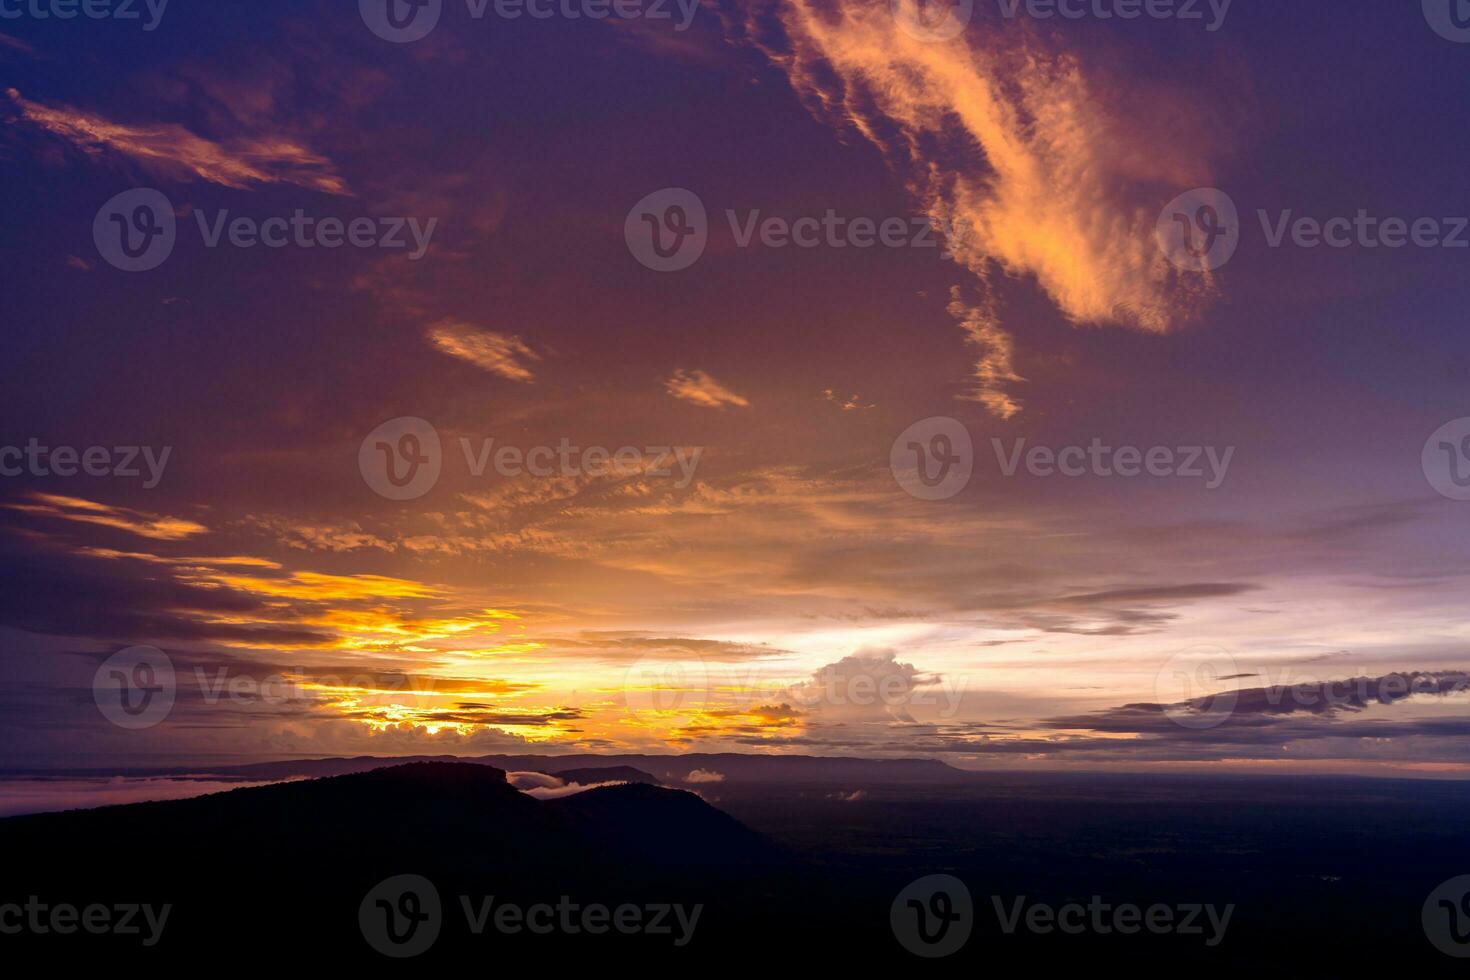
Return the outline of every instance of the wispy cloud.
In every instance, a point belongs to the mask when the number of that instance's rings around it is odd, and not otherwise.
[[[281,182],[335,195],[350,194],[345,181],[336,172],[332,161],[282,134],[241,136],[219,141],[204,138],[175,123],[132,125],[113,122],[99,115],[61,104],[47,105],[25,99],[15,88],[6,90],[24,120],[92,155],[112,153],[168,177],[202,180],[239,190]]]
[[[861,394],[841,395],[834,389],[823,389],[822,397],[827,401],[838,405],[842,411],[853,411],[871,409],[876,406],[869,404],[864,404]]]
[[[1014,339],[1001,325],[991,303],[987,302],[977,305],[968,304],[961,299],[959,287],[954,287],[948,311],[962,327],[969,343],[981,352],[974,369],[976,385],[971,398],[983,404],[994,415],[1000,418],[1011,418],[1021,411],[1022,405],[1007,391],[1010,385],[1024,380],[1013,367]]]
[[[195,522],[179,518],[149,514],[134,510],[106,505],[84,499],[43,493],[32,493],[30,497],[31,503],[11,503],[4,506],[19,512],[76,522],[100,525],[126,531],[144,537],[157,540],[180,540],[205,532],[208,528]]]
[[[518,337],[481,329],[457,320],[443,320],[429,327],[427,335],[430,342],[441,352],[468,362],[488,372],[513,381],[525,383],[534,381],[534,374],[525,361],[537,362],[541,358]]]
[[[35,50],[31,45],[19,39],[0,32],[0,48],[5,48],[23,53],[29,55],[35,55]]]
[[[673,397],[705,407],[720,409],[730,406],[748,407],[750,403],[747,399],[735,393],[704,371],[679,369],[665,383],[665,388]]]
[[[797,93],[814,113],[875,143],[895,162],[927,213],[946,230],[951,254],[987,288],[997,275],[1031,277],[1068,319],[1078,324],[1117,324],[1161,333],[1193,317],[1214,286],[1207,277],[1182,278],[1163,258],[1153,238],[1160,206],[1175,193],[1210,182],[1204,148],[1216,141],[1184,135],[1162,140],[1159,126],[1197,127],[1169,95],[1130,91],[1130,112],[1108,96],[1115,89],[1076,54],[1051,50],[1023,28],[998,24],[993,32],[972,29],[949,43],[918,40],[898,28],[888,0],[836,4],[795,0],[773,8],[756,3],[747,32],[788,75]],[[976,371],[980,399],[998,416],[1014,415],[1020,408],[1003,390],[1018,378],[1011,364],[1011,342],[991,310],[959,303],[950,310],[982,353]],[[1153,102],[1150,113],[1137,112],[1139,102]]]

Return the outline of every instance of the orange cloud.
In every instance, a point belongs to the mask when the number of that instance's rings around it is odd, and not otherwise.
[[[945,231],[951,255],[987,288],[995,275],[1032,278],[1068,319],[1078,324],[1117,324],[1160,333],[1194,317],[1215,286],[1207,276],[1182,277],[1155,245],[1154,230],[1161,205],[1182,190],[1210,183],[1203,149],[1212,143],[1170,97],[1130,90],[1127,112],[1108,93],[1114,90],[1076,55],[1045,50],[1024,27],[975,25],[950,42],[923,41],[899,29],[888,0],[822,5],[816,0],[793,0],[774,9],[789,39],[789,48],[765,48],[813,112],[874,142],[907,173],[911,189],[932,219]],[[1004,389],[1018,379],[1011,365],[1011,340],[988,307],[951,307],[981,357],[976,368],[977,398],[1002,417],[1020,410]],[[1137,111],[1143,101],[1159,102],[1147,114]],[[751,23],[749,34],[760,38],[764,24]]]
[[[748,407],[750,403],[747,399],[733,392],[704,371],[679,369],[665,384],[665,388],[673,397],[705,407],[722,409],[728,406]]]
[[[518,337],[476,328],[466,323],[453,320],[443,320],[431,326],[427,335],[430,342],[441,352],[468,362],[488,372],[516,382],[532,382],[534,373],[522,361],[539,361],[539,357]]]
[[[345,195],[350,192],[330,160],[282,135],[235,138],[217,142],[201,137],[176,124],[125,125],[63,105],[48,106],[25,99],[13,87],[6,92],[27,121],[68,142],[87,154],[116,153],[144,166],[174,176],[184,175],[240,190],[263,184],[288,183],[329,194]]]
[[[227,586],[256,594],[311,601],[335,601],[392,598],[427,598],[437,594],[436,589],[421,583],[379,575],[358,575],[344,576],[310,572],[294,572],[286,579],[271,579],[238,575],[224,574],[209,576],[212,580]]]
[[[205,526],[185,519],[148,514],[138,511],[106,505],[84,499],[43,493],[32,493],[29,498],[38,502],[30,504],[11,503],[3,506],[15,511],[76,522],[94,524],[124,530],[143,537],[159,540],[178,540],[208,531]]]

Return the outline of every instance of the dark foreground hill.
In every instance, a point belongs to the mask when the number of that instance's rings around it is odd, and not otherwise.
[[[0,770],[0,778],[15,778],[41,776],[83,778],[137,777],[150,776],[250,781],[336,776],[414,762],[458,762],[483,764],[507,771],[526,771],[555,774],[624,768],[669,786],[702,785],[707,781],[772,784],[841,784],[862,781],[932,785],[937,783],[969,781],[974,775],[933,759],[913,758],[880,759],[727,753],[693,753],[678,755],[492,755],[471,757],[439,756],[386,757],[366,756],[287,760],[236,765],[116,769]]]
[[[360,903],[385,879],[407,875],[432,883],[446,920],[467,926],[507,902],[526,909],[538,903],[617,906],[692,906],[739,896],[747,881],[786,860],[780,848],[689,792],[635,783],[600,787],[557,799],[537,800],[508,785],[503,771],[480,763],[414,763],[355,774],[242,789],[185,800],[20,817],[0,821],[0,854],[6,855],[0,902],[24,905],[34,895],[49,906],[170,906],[158,955],[218,954],[245,942],[263,941],[294,956],[367,950],[358,917]],[[80,929],[66,950],[136,949],[138,943],[113,935],[89,937]],[[25,935],[4,944],[45,945],[46,936]],[[660,944],[658,934],[614,939]],[[445,945],[455,944],[454,930],[446,929]],[[663,925],[679,921],[670,910]]]
[[[1433,942],[1470,944],[1470,902],[1448,901],[1437,889],[1470,874],[1470,784],[1379,780],[1010,774],[915,784],[909,770],[853,765],[836,784],[829,769],[813,765],[809,782],[792,782],[789,769],[764,782],[704,757],[702,795],[648,784],[614,785],[541,801],[513,788],[499,767],[475,763],[415,763],[198,798],[0,820],[0,953],[167,968],[380,969],[405,951],[419,970],[605,969],[611,963],[680,970],[910,971],[1054,973],[1072,967],[1208,977],[1264,968],[1265,975],[1312,975],[1385,963],[1417,976],[1463,975],[1463,961],[1439,953]],[[952,958],[931,960],[913,954],[923,936],[955,944]],[[130,933],[109,928],[126,915]]]
[[[19,817],[0,822],[0,845],[23,860],[78,841],[114,838],[148,844],[125,869],[128,876],[189,873],[223,858],[283,854],[310,855],[312,861],[337,864],[385,856],[430,871],[450,868],[508,875],[524,868],[536,875],[554,867],[656,876],[665,866],[714,866],[768,860],[777,852],[768,842],[690,792],[634,783],[599,787],[559,799],[537,800],[509,785],[503,770],[484,765],[461,763],[412,763],[348,775],[229,791],[191,799]],[[80,865],[90,877],[100,869],[96,854],[87,854]],[[47,859],[45,872],[53,877],[62,869]]]

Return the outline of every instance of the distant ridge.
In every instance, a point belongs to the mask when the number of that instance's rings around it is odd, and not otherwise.
[[[572,769],[558,769],[554,774],[569,784],[584,785],[592,785],[608,782],[619,782],[648,785],[660,785],[660,779],[646,772],[629,766],[609,766]]]
[[[597,865],[688,863],[691,855],[679,852],[677,844],[699,842],[698,854],[705,862],[739,862],[775,852],[765,839],[687,790],[631,783],[592,788],[568,797],[539,801],[508,784],[505,770],[480,763],[434,761],[392,764],[358,772],[230,790],[187,799],[106,806],[93,809],[17,816],[0,820],[0,849],[9,855],[46,854],[78,839],[162,838],[174,841],[183,856],[176,871],[188,875],[191,843],[206,849],[219,828],[229,828],[233,845],[272,851],[278,845],[310,850],[318,859],[352,859],[366,852],[391,853],[414,868],[463,870],[467,861],[505,875],[530,859],[539,870],[558,863],[586,867]],[[170,872],[167,860],[153,869]]]
[[[0,770],[4,778],[63,776],[79,778],[119,776],[183,777],[249,781],[344,775],[410,763],[460,763],[486,765],[507,771],[532,771],[552,774],[593,769],[628,768],[669,786],[689,785],[690,773],[717,774],[725,782],[844,783],[856,780],[897,784],[970,779],[973,775],[938,760],[918,758],[876,759],[790,755],[762,755],[738,753],[698,753],[682,755],[594,754],[554,755],[493,755],[462,757],[447,755],[394,757],[366,756],[277,761],[242,765],[147,768],[52,770],[42,771]]]
[[[0,904],[23,905],[38,895],[50,903],[149,903],[169,909],[163,954],[192,966],[245,954],[279,966],[303,957],[381,961],[364,940],[359,914],[365,895],[393,879],[424,881],[433,894],[416,884],[415,900],[436,903],[435,921],[445,928],[436,953],[459,946],[475,955],[501,957],[510,946],[564,961],[569,942],[602,957],[623,949],[671,945],[667,934],[617,934],[606,929],[613,908],[714,907],[700,937],[717,928],[744,934],[744,915],[762,910],[760,875],[779,874],[791,861],[787,851],[689,791],[639,784],[609,785],[542,801],[514,788],[501,768],[465,762],[410,762],[349,774],[234,789],[193,798],[0,819],[0,853],[6,854]],[[467,930],[468,912],[487,904],[602,906],[604,932],[547,937],[523,930],[478,937]],[[71,955],[116,955],[138,941],[123,935],[86,935],[77,930],[65,948]],[[20,937],[45,953],[50,935]]]

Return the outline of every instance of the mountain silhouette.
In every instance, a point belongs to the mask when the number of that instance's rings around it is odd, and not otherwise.
[[[569,784],[588,785],[614,781],[650,785],[660,785],[660,780],[651,774],[630,766],[609,766],[563,769],[558,769],[553,774]]]
[[[527,771],[556,775],[587,770],[630,769],[665,785],[684,785],[692,772],[716,773],[730,782],[754,782],[810,785],[825,782],[835,784],[865,781],[930,785],[970,781],[974,775],[935,759],[913,758],[880,759],[731,753],[692,753],[679,755],[618,754],[439,756],[384,757],[366,756],[289,760],[221,766],[164,767],[48,770],[0,770],[0,777],[21,777],[41,774],[76,778],[145,777],[179,777],[245,781],[336,776],[416,762],[467,763],[486,765],[509,772]]]
[[[324,859],[351,859],[368,852],[387,852],[426,868],[481,869],[498,873],[559,863],[618,865],[634,854],[641,867],[743,861],[774,853],[770,843],[690,792],[645,784],[653,777],[634,772],[641,782],[592,788],[568,797],[538,801],[508,784],[504,770],[475,763],[421,762],[346,775],[233,790],[190,799],[18,817],[0,821],[0,844],[9,854],[47,848],[54,841],[109,837],[121,839],[163,838],[179,844],[206,843],[209,834],[227,826],[233,843],[266,851],[306,847]],[[583,777],[595,782],[631,778],[619,770],[593,771]],[[662,843],[701,844],[697,853],[676,853]],[[162,854],[150,863],[166,871],[172,862]]]
[[[481,764],[426,761],[340,776],[239,789],[196,798],[0,819],[0,852],[8,856],[0,904],[44,895],[50,903],[147,902],[172,904],[169,951],[194,953],[225,946],[242,935],[278,933],[281,909],[318,909],[305,915],[325,941],[362,946],[353,917],[365,893],[387,878],[411,873],[433,882],[452,914],[460,914],[455,896],[494,896],[497,901],[554,902],[563,896],[614,906],[629,902],[698,902],[710,894],[733,894],[755,869],[776,867],[785,857],[778,847],[690,792],[641,783],[601,786],[560,798],[538,800],[512,787],[501,769]],[[97,936],[94,945],[119,940]],[[293,937],[311,946],[312,936]]]

